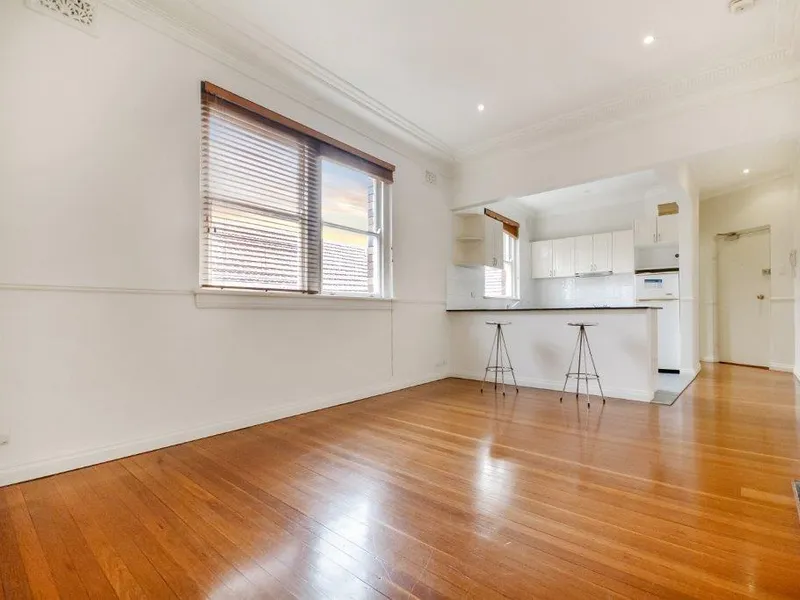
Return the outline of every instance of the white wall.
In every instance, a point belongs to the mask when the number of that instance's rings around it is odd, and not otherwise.
[[[431,188],[423,183],[425,162],[399,153],[162,34],[104,6],[97,38],[25,9],[21,1],[0,4],[4,104],[0,116],[0,178],[3,182],[0,252],[0,431],[10,433],[10,444],[0,447],[0,484],[53,472],[345,401],[443,376],[447,370],[449,330],[444,308],[449,235],[448,181]],[[394,289],[397,302],[376,310],[269,310],[197,309],[192,291],[198,286],[200,81],[206,79],[397,165],[394,199]]]
[[[718,360],[715,344],[716,284],[716,264],[717,254],[715,234],[766,225],[770,225],[771,263],[771,342],[770,363],[775,368],[791,370],[795,363],[795,289],[794,272],[790,264],[789,253],[795,247],[797,190],[791,176],[778,179],[722,196],[702,201],[700,205],[700,266],[701,280],[700,291],[702,308],[700,321],[701,329],[701,356],[703,360]]]

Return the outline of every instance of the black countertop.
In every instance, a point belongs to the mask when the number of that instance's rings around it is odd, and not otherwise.
[[[629,305],[627,306],[579,306],[557,307],[512,308],[477,308],[455,309],[447,309],[447,312],[524,312],[547,311],[584,311],[588,310],[592,311],[603,310],[640,310],[655,309],[659,311],[660,307],[641,305]]]

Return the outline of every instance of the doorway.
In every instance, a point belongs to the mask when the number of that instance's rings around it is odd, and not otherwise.
[[[717,235],[717,337],[720,362],[768,368],[770,363],[770,231],[768,226]]]

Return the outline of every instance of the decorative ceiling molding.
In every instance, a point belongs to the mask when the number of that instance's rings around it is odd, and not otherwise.
[[[201,0],[104,0],[107,4],[135,18],[145,14],[168,23],[170,27],[188,34],[180,40],[195,47],[201,43],[204,53],[247,73],[266,85],[317,110],[321,100],[335,103],[347,112],[419,149],[426,155],[444,163],[452,163],[503,150],[528,149],[558,142],[567,138],[586,134],[587,130],[606,127],[634,119],[652,118],[671,110],[710,101],[716,96],[744,93],[800,77],[800,64],[795,42],[800,3],[790,0],[778,0],[773,50],[685,76],[668,78],[625,91],[606,101],[591,104],[480,142],[455,149],[305,55],[293,49],[254,24],[242,21],[209,2]],[[341,122],[371,138],[376,137],[347,123],[340,117]],[[387,140],[376,140],[388,146]]]
[[[715,199],[724,196],[730,195],[743,190],[762,185],[786,178],[793,177],[795,173],[795,169],[780,169],[774,171],[755,176],[735,183],[724,186],[720,186],[701,193],[700,200],[705,201]]]
[[[744,93],[781,82],[800,78],[800,58],[797,51],[796,39],[800,12],[800,3],[793,0],[777,0],[773,46],[769,52],[747,57],[688,75],[668,78],[618,94],[614,98],[560,114],[492,138],[456,149],[456,156],[459,161],[496,151],[525,148],[553,143],[563,137],[576,134],[586,129],[628,120],[649,113],[657,113],[674,108],[676,104],[691,104],[706,101],[716,93]]]
[[[321,88],[333,91],[349,114],[364,118],[373,125],[378,125],[410,143],[427,155],[439,161],[451,164],[454,160],[454,150],[440,140],[302,54],[293,50],[268,33],[248,23],[238,22],[232,25],[230,14],[225,19],[207,10],[191,0],[104,0],[105,4],[174,38],[238,70],[247,72],[262,83],[313,108],[321,99],[330,100]],[[167,32],[155,19],[170,27]],[[268,77],[256,77],[255,73],[265,73]],[[363,135],[374,136],[358,130]]]
[[[529,147],[538,143],[555,141],[559,138],[601,125],[624,121],[650,111],[674,108],[677,103],[689,104],[706,101],[714,93],[729,93],[733,86],[738,93],[756,90],[766,86],[800,77],[800,62],[792,49],[787,48],[693,75],[660,82],[654,85],[624,94],[604,103],[583,108],[551,118],[458,150],[457,157],[462,160],[494,151]]]
[[[164,6],[162,0],[102,0],[105,5],[154,30],[217,61],[275,91],[374,141],[419,163],[435,167],[442,176],[450,179],[453,175],[454,153],[449,147],[434,146],[415,135],[408,129],[398,125],[384,117],[364,110],[359,111],[345,105],[334,106],[329,99],[313,87],[312,82],[322,85],[318,78],[300,78],[278,60],[274,51],[252,40],[244,34],[213,17],[210,24],[197,20],[189,20]],[[185,0],[170,0],[169,7],[179,4],[186,7]],[[189,9],[197,11],[193,5]]]

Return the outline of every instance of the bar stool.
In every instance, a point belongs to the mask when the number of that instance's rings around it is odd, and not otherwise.
[[[507,371],[511,373],[516,391],[519,392],[513,367],[511,363],[502,327],[510,325],[510,322],[487,321],[486,324],[495,327],[495,333],[486,368],[484,378],[482,382],[481,393],[483,393],[483,389],[490,372],[494,372],[494,389],[497,390],[497,374],[501,374],[502,393],[505,395],[505,380],[504,375]],[[495,362],[493,366],[491,364],[493,353]]]
[[[596,380],[598,384],[603,404],[606,402],[602,388],[599,375],[595,363],[587,335],[586,328],[597,326],[597,323],[576,322],[567,324],[571,327],[579,327],[578,339],[570,363],[560,399],[562,401],[569,380],[573,378],[577,380],[576,387],[576,401],[579,397],[580,389],[580,381],[583,379],[586,383],[586,390],[587,408],[590,408],[589,384],[589,380]],[[577,371],[572,371],[576,354],[578,358]],[[593,372],[589,372],[589,361],[591,361],[591,367]]]

